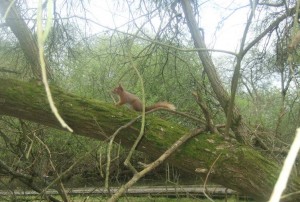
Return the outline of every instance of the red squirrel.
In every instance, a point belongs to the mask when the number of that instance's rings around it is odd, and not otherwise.
[[[135,95],[128,92],[119,84],[119,86],[115,88],[112,92],[118,95],[119,97],[119,102],[115,104],[118,105],[128,104],[136,111],[142,111],[142,103],[140,99]],[[176,109],[174,105],[170,103],[166,102],[159,102],[155,104],[147,107],[144,109],[147,111],[157,108],[166,108],[171,110],[175,110]]]

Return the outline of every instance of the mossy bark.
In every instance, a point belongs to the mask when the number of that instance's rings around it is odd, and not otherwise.
[[[252,148],[235,143],[228,142],[218,135],[206,133],[201,133],[182,147],[168,159],[168,161],[184,170],[191,172],[200,171],[200,175],[206,176],[208,171],[213,163],[218,158],[209,175],[209,181],[217,183],[233,189],[247,195],[251,196],[260,201],[264,201],[268,200],[280,170],[280,166],[275,162],[267,159],[260,153]],[[119,127],[127,123],[138,115],[138,113],[115,106],[111,103],[107,103],[97,100],[90,100],[66,93],[53,86],[51,89],[60,114],[76,134],[82,135],[100,140],[105,140],[111,136]],[[51,112],[43,87],[35,82],[23,82],[15,80],[5,79],[0,79],[0,114],[24,119],[46,125],[55,128],[62,129],[60,125]],[[146,117],[146,121],[145,136],[138,148],[140,150],[155,158],[161,154],[180,137],[184,134],[189,132],[189,129],[179,126],[175,124],[151,115]],[[116,138],[126,147],[130,147],[139,133],[140,125],[140,120],[130,127],[121,131]],[[300,189],[299,179],[291,177],[287,192],[291,192]],[[294,200],[300,196],[295,195],[289,200]]]

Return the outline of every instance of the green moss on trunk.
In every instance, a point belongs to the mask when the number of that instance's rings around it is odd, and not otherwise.
[[[189,141],[168,159],[169,162],[189,172],[193,172],[197,169],[201,171],[201,175],[206,176],[208,171],[215,160],[218,158],[209,176],[209,180],[239,191],[244,194],[249,195],[260,201],[266,201],[269,197],[278,175],[280,168],[277,163],[267,159],[258,152],[251,148],[234,143],[229,143],[219,136],[214,134],[203,133]],[[110,136],[121,126],[127,123],[138,115],[138,113],[97,100],[86,99],[70,94],[64,92],[57,88],[52,86],[51,88],[55,103],[58,108],[61,115],[73,130],[75,134],[82,135],[100,140],[105,140]],[[43,87],[34,82],[28,83],[14,80],[0,79],[0,114],[16,117],[43,124],[52,127],[62,129],[50,110]],[[146,121],[145,136],[137,149],[141,150],[156,159],[161,154],[180,137],[190,130],[151,115],[146,117]],[[130,147],[139,133],[140,125],[140,120],[132,126],[122,131],[117,137],[117,141],[120,141],[123,146]],[[299,190],[299,178],[292,178],[287,191]],[[296,194],[293,199],[300,197]]]

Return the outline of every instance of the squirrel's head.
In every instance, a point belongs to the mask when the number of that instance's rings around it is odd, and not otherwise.
[[[116,94],[119,94],[123,92],[124,90],[122,86],[121,85],[120,83],[119,86],[115,88],[112,92]]]

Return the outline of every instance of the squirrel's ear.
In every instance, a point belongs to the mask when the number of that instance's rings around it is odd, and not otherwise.
[[[123,88],[121,84],[119,84],[119,88],[123,90]]]

